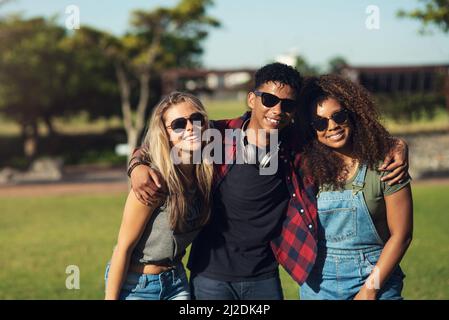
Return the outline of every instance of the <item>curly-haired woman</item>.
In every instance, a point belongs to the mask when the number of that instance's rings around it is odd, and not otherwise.
[[[319,224],[318,237],[319,241],[317,261],[305,284],[301,286],[300,294],[302,299],[402,299],[401,293],[404,275],[399,266],[401,260],[410,244],[412,236],[412,197],[409,177],[392,186],[381,180],[388,172],[378,170],[382,161],[395,142],[379,121],[379,117],[372,99],[366,90],[360,86],[338,76],[325,75],[318,78],[311,78],[307,80],[302,92],[302,109],[298,118],[306,132],[307,141],[304,159],[304,168],[312,174],[315,183],[319,188],[317,199]]]

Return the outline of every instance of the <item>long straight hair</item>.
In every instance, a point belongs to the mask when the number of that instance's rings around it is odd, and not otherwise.
[[[144,138],[142,145],[142,149],[145,159],[150,162],[153,167],[159,171],[162,177],[167,182],[168,190],[167,208],[169,211],[170,225],[173,230],[182,231],[186,229],[187,223],[186,219],[192,200],[187,197],[188,191],[183,179],[183,175],[179,167],[175,165],[171,156],[171,148],[170,139],[164,121],[164,116],[167,110],[173,106],[184,102],[189,103],[200,113],[204,116],[204,130],[209,129],[209,122],[207,114],[203,105],[199,99],[193,95],[182,92],[172,92],[161,100],[154,109],[150,118],[148,130]],[[213,175],[213,164],[204,160],[198,164],[194,164],[194,177],[197,187],[198,195],[202,201],[200,225],[206,224],[209,218],[211,202],[211,190]]]

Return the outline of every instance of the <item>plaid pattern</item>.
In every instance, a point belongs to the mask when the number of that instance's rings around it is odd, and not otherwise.
[[[281,234],[271,242],[272,249],[277,260],[291,276],[296,281],[301,285],[304,283],[315,262],[317,251],[317,242],[316,238],[317,222],[316,189],[311,181],[310,177],[304,175],[300,168],[301,156],[299,150],[301,143],[300,139],[293,131],[288,133],[286,139],[283,140],[279,153],[279,160],[284,162],[285,173],[287,186],[291,197],[289,203],[286,217],[283,223]],[[221,132],[224,138],[226,129],[240,129],[245,121],[251,117],[249,112],[239,118],[227,120],[213,121],[211,126],[217,129]],[[232,164],[215,164],[214,173],[214,183],[213,190],[215,191],[232,166]],[[223,143],[225,147],[224,156],[228,159],[235,159],[236,149],[236,140],[228,141],[225,139]]]

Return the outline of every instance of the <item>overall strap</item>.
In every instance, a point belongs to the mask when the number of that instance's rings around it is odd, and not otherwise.
[[[357,175],[352,184],[353,190],[353,194],[355,194],[363,189],[365,184],[365,180],[367,169],[367,165],[365,164],[360,164]]]

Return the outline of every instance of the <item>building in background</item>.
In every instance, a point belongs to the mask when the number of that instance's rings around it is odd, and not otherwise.
[[[363,66],[359,67],[351,66],[346,66],[341,69],[341,74],[355,82],[358,82],[371,92],[376,94],[381,93],[389,94],[396,93],[442,93],[445,97],[447,110],[449,111],[449,64],[444,64],[440,65],[408,66],[381,66],[375,67]]]
[[[443,93],[446,100],[446,106],[449,112],[449,63],[440,65],[410,66],[355,66],[347,65],[341,68],[340,73],[353,81],[361,84],[374,94],[413,93]],[[176,90],[187,91],[200,96],[215,99],[241,99],[253,86],[252,79],[257,69],[224,69],[220,70],[210,69],[174,69],[164,72],[162,76],[162,88],[163,94]]]
[[[175,90],[190,92],[201,97],[205,97],[215,99],[240,99],[248,93],[253,87],[253,77],[256,71],[255,69],[229,69],[225,70],[187,69],[174,69],[166,71],[162,75],[162,87],[163,95]]]

